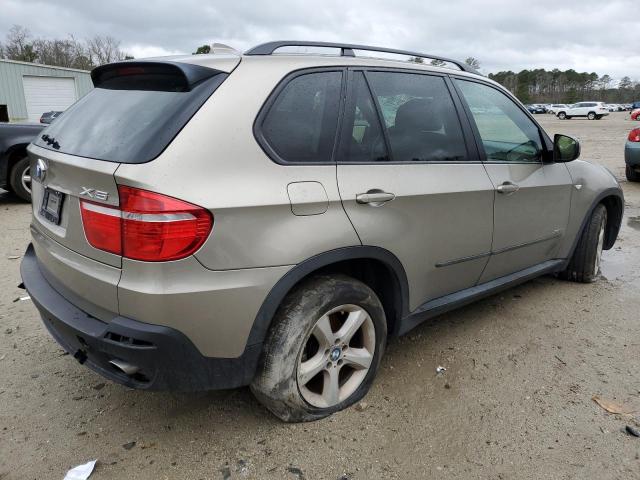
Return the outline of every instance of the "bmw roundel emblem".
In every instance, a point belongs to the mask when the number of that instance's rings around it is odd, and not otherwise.
[[[35,179],[41,182],[43,182],[46,176],[48,167],[46,163],[43,159],[38,159],[36,163],[35,170],[35,176],[34,174]]]

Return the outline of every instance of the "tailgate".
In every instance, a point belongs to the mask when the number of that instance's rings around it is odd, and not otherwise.
[[[32,144],[28,149],[31,162],[32,184],[33,227],[43,234],[72,251],[102,263],[119,268],[122,261],[120,256],[92,247],[87,241],[83,227],[78,197],[88,200],[99,198],[100,203],[118,206],[118,194],[114,174],[119,164],[68,155],[39,147]],[[51,214],[59,201],[59,219]],[[59,198],[51,200],[52,195]]]

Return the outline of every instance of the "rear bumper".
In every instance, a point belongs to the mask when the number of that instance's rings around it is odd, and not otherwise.
[[[43,275],[32,245],[26,251],[21,266],[21,275],[26,289],[40,313],[47,329],[58,343],[73,357],[101,375],[115,382],[137,389],[193,391],[233,388],[250,384],[253,377],[261,351],[261,344],[247,346],[243,354],[236,358],[213,358],[203,356],[190,340],[183,333],[169,327],[140,322],[125,317],[117,316],[108,323],[98,320],[75,306],[56,291],[47,281]],[[127,375],[110,364],[113,359],[139,368],[136,373]]]

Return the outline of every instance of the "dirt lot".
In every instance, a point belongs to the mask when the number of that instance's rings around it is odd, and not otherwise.
[[[596,395],[640,410],[640,186],[623,182],[627,203],[623,228],[615,249],[604,254],[601,280],[587,286],[544,277],[422,325],[412,333],[391,343],[377,381],[364,404],[317,423],[293,425],[279,423],[244,390],[183,395],[132,391],[104,380],[65,355],[43,328],[32,302],[19,300],[19,257],[28,243],[29,206],[0,193],[0,460],[0,479],[62,479],[67,469],[91,459],[99,459],[92,479],[220,479],[239,478],[312,479],[475,478],[508,479],[640,478],[640,440],[620,431],[634,420],[629,416],[608,414],[591,399]],[[599,121],[573,120],[561,122],[550,116],[538,116],[549,133],[562,132],[577,135],[583,142],[583,158],[607,165],[623,181],[623,141],[632,124],[624,112]],[[438,364],[448,369],[441,377],[434,372]]]

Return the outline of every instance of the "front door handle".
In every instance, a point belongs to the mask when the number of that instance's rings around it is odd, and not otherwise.
[[[511,182],[505,181],[500,185],[495,188],[499,192],[497,193],[506,194],[512,194],[518,191],[520,187],[518,185]]]
[[[376,189],[372,189],[364,193],[356,194],[356,202],[360,204],[369,204],[373,206],[379,206],[394,199],[395,198],[395,194]]]

